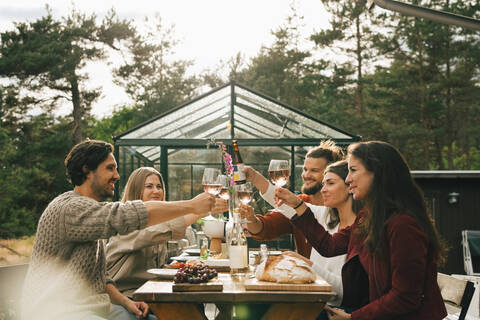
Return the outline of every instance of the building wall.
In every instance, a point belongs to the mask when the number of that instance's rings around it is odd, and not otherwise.
[[[465,274],[463,263],[463,255],[461,241],[461,230],[480,230],[480,178],[450,178],[446,177],[440,178],[431,177],[427,178],[414,178],[424,192],[428,203],[432,210],[436,225],[440,234],[447,242],[450,247],[447,262],[439,271],[449,274]],[[453,204],[448,202],[449,194],[452,192],[459,193],[458,202]]]

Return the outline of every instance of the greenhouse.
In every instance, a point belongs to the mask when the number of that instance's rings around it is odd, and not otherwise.
[[[291,168],[290,189],[299,190],[302,184],[301,174],[304,157],[309,148],[318,145],[320,141],[330,139],[341,145],[345,146],[360,139],[360,137],[333,126],[303,112],[238,83],[230,82],[133,128],[119,135],[114,138],[116,158],[119,164],[120,182],[116,187],[116,196],[120,194],[131,172],[141,166],[152,166],[161,172],[165,182],[167,200],[177,200],[188,199],[203,191],[201,181],[204,168],[209,167],[223,168],[222,154],[218,144],[222,143],[227,147],[227,151],[231,152],[232,139],[236,139],[244,162],[265,174],[271,159],[285,159],[290,161]]]

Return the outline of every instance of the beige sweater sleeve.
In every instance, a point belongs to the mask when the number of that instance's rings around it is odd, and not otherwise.
[[[146,208],[142,201],[133,201],[124,203],[118,202],[98,202],[93,199],[74,194],[68,203],[68,205],[58,210],[63,210],[64,214],[58,216],[60,217],[59,231],[61,237],[67,240],[76,242],[89,241],[100,239],[106,239],[116,234],[127,234],[133,231],[147,227],[148,216]]]

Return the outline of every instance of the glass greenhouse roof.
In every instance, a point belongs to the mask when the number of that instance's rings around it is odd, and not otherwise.
[[[340,144],[347,144],[359,140],[359,137],[326,123],[298,110],[240,84],[232,82],[213,90],[144,123],[116,137],[114,144],[124,146],[135,146],[135,153],[151,161],[157,160],[159,155],[159,146],[182,147],[206,145],[207,140],[213,139],[226,141],[233,139],[262,140],[263,145],[316,145],[320,140],[331,139]]]

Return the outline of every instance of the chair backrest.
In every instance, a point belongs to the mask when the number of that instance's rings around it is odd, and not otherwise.
[[[0,269],[0,319],[16,319],[19,315],[20,300],[23,284],[28,268],[28,264],[19,264],[21,265],[1,266]]]
[[[462,230],[462,243],[464,263],[464,268],[467,275],[480,275],[480,230]]]
[[[460,311],[459,315],[458,320],[464,320],[471,302],[475,289],[473,282],[465,280],[455,278],[452,276],[441,273],[438,273],[437,280],[441,293],[443,299],[449,313],[449,314],[454,313]]]

